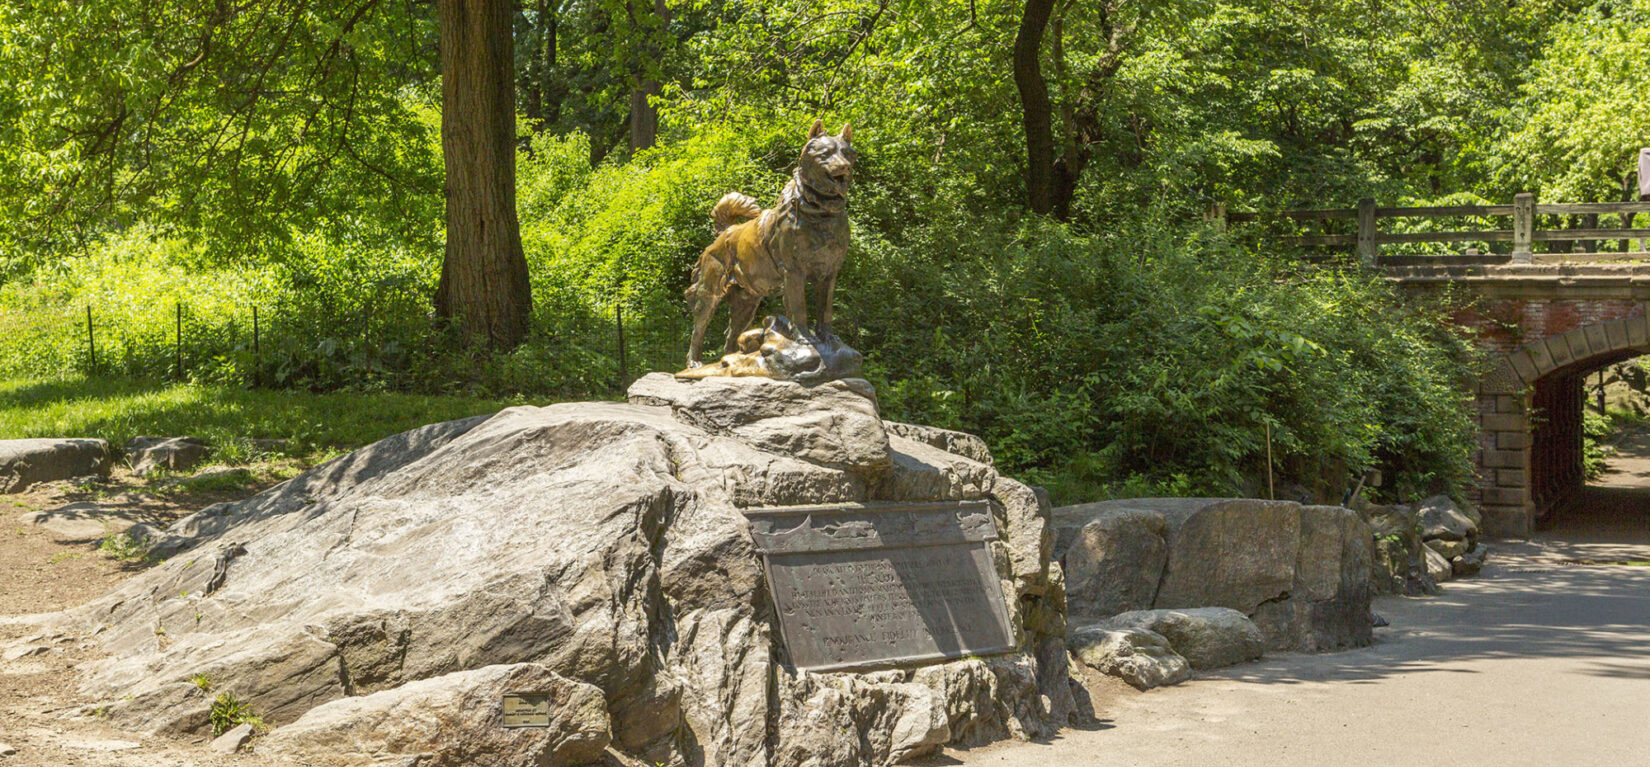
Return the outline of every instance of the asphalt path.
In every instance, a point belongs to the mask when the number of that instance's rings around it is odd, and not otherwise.
[[[926,763],[1013,767],[1064,765],[1231,765],[1276,767],[1368,764],[1520,767],[1650,765],[1650,491],[1633,485],[1650,477],[1650,459],[1643,466],[1623,464],[1608,480],[1617,485],[1589,488],[1579,502],[1530,542],[1498,542],[1481,577],[1447,583],[1445,593],[1434,597],[1376,599],[1375,610],[1389,620],[1372,648],[1329,654],[1276,654],[1258,662],[1205,673],[1188,683],[1141,693],[1117,684],[1096,692],[1096,719],[1045,742],[999,744],[969,751],[948,751]]]

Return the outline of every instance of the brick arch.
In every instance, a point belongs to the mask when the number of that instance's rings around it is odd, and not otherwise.
[[[1475,498],[1485,516],[1485,527],[1494,535],[1528,536],[1537,518],[1585,482],[1581,469],[1581,377],[1597,368],[1650,352],[1650,320],[1640,315],[1596,322],[1522,344],[1498,359],[1478,385],[1479,481]]]

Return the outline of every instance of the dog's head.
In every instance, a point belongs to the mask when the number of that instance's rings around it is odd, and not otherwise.
[[[845,197],[851,182],[857,155],[851,143],[851,125],[845,124],[838,135],[827,134],[821,121],[816,120],[809,133],[809,139],[803,147],[799,161],[799,169],[802,181],[817,194],[828,197]]]

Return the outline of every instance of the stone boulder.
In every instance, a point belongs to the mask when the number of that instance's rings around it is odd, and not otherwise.
[[[108,476],[111,466],[108,442],[100,439],[20,439],[16,440],[0,440],[0,492],[15,493],[39,483],[93,475]]]
[[[1374,555],[1370,528],[1355,512],[1336,506],[1302,506],[1296,502],[1242,499],[1145,498],[1102,502],[1056,509],[1056,552],[1067,575],[1069,614],[1075,622],[1090,622],[1115,609],[1228,607],[1254,619],[1271,648],[1314,651],[1367,645],[1373,640],[1369,620],[1371,561]],[[1160,565],[1156,552],[1165,551]]]
[[[992,466],[993,460],[988,447],[983,440],[972,434],[934,427],[888,421],[884,421],[884,426],[888,433],[924,443],[949,453],[962,456],[976,462]]]
[[[126,457],[134,473],[139,476],[147,476],[157,470],[186,471],[200,464],[210,452],[210,445],[204,440],[193,437],[164,437],[138,436],[129,440],[125,446]]]
[[[569,403],[435,424],[387,438],[240,502],[213,505],[144,537],[161,562],[85,605],[52,618],[46,632],[92,637],[106,657],[84,664],[82,696],[117,725],[149,731],[202,733],[212,700],[186,680],[205,673],[279,729],[260,752],[323,753],[346,741],[366,755],[421,749],[457,754],[542,746],[480,733],[481,707],[457,717],[454,733],[412,731],[382,712],[432,712],[492,694],[496,672],[548,674],[598,690],[614,750],[627,761],[687,765],[875,767],[941,747],[1049,735],[1074,706],[1063,653],[1064,598],[1057,566],[1050,564],[1049,505],[1038,493],[979,462],[885,430],[865,381],[834,381],[814,387],[762,379],[711,379],[690,383],[652,375],[636,383],[630,403]],[[743,508],[895,501],[986,500],[998,537],[989,546],[1016,646],[1004,653],[873,671],[804,672],[786,666],[777,619]]]
[[[1186,658],[1175,652],[1167,638],[1153,631],[1136,628],[1113,630],[1096,627],[1087,627],[1071,633],[1067,644],[1072,656],[1086,667],[1120,679],[1141,690],[1180,683],[1191,677],[1192,667]]]
[[[1087,521],[1072,534],[1066,532],[1073,528],[1061,527],[1059,538],[1064,541],[1062,564],[1066,580],[1068,619],[1075,625],[1090,623],[1122,612],[1152,608],[1169,554],[1165,537],[1168,523],[1160,512],[1132,509],[1114,509],[1092,517],[1077,517]],[[1057,517],[1056,526],[1062,525],[1066,517]]]
[[[590,684],[569,680],[539,663],[489,666],[411,682],[390,690],[337,700],[314,707],[296,721],[275,729],[259,747],[305,763],[341,767],[370,767],[409,759],[419,764],[464,765],[478,767],[515,767],[519,765],[577,765],[598,761],[613,737],[602,691]],[[502,728],[504,693],[548,694],[550,705],[548,727]]]
[[[17,518],[20,523],[41,527],[61,539],[79,541],[94,540],[126,532],[135,526],[155,520],[153,515],[138,508],[97,502],[78,502],[50,509],[22,514]]]
[[[1465,540],[1428,539],[1423,544],[1447,559],[1452,560],[1468,552],[1473,547]]]
[[[1479,532],[1477,526],[1470,517],[1463,513],[1448,496],[1438,495],[1422,501],[1417,507],[1417,515],[1423,540],[1476,541]]]
[[[1488,553],[1487,546],[1479,544],[1471,550],[1451,560],[1452,572],[1452,577],[1468,577],[1476,575],[1481,571],[1487,559]]]
[[[1115,616],[1096,625],[1101,630],[1120,631],[1143,629],[1163,636],[1173,651],[1186,659],[1194,669],[1213,669],[1262,658],[1267,643],[1258,627],[1244,614],[1234,609],[1217,607],[1187,609],[1132,611]]]
[[[1427,573],[1436,583],[1442,583],[1453,577],[1453,566],[1449,560],[1431,546],[1423,547],[1423,555]]]
[[[1435,594],[1440,590],[1426,569],[1418,514],[1413,507],[1406,505],[1380,505],[1361,503],[1357,507],[1357,512],[1370,525],[1373,542],[1370,583],[1373,594],[1397,594],[1412,596]]]
[[[891,460],[886,431],[878,414],[874,389],[864,379],[840,379],[809,387],[797,382],[758,378],[708,378],[689,384],[663,373],[654,373],[637,380],[628,391],[632,404],[668,406],[679,421],[715,435],[734,438],[757,449],[778,453],[827,467],[873,473],[886,470]]]

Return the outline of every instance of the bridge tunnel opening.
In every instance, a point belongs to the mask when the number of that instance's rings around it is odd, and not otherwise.
[[[1559,311],[1559,304],[1523,311],[1522,330],[1546,332],[1500,348],[1508,350],[1477,382],[1479,443],[1477,485],[1468,494],[1482,513],[1486,532],[1493,537],[1527,537],[1539,527],[1549,527],[1553,513],[1565,514],[1588,489],[1585,471],[1585,379],[1603,368],[1650,353],[1650,317],[1638,303],[1592,307],[1599,312]],[[1646,459],[1634,498],[1643,497],[1645,510],[1650,510],[1650,441],[1647,437],[1644,451]],[[1562,332],[1552,332],[1555,318],[1564,320]]]
[[[1539,379],[1530,387],[1528,405],[1528,497],[1537,525],[1546,529],[1564,517],[1570,520],[1587,512],[1583,501],[1588,485],[1585,450],[1585,412],[1596,407],[1590,400],[1588,382],[1601,369],[1638,356],[1639,352],[1634,349],[1591,358],[1553,371]]]

